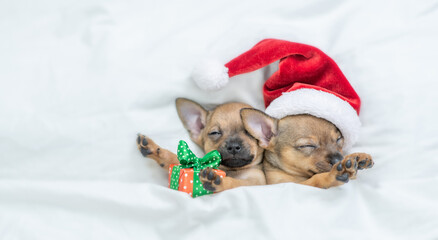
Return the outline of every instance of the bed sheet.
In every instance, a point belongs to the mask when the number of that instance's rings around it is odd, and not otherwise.
[[[438,166],[437,79],[438,1],[324,1],[320,0],[240,1],[127,1],[113,0],[21,1],[0,1],[0,239],[194,239],[199,238],[230,239],[438,239]],[[186,140],[198,155],[202,153],[190,140],[176,114],[174,103],[175,97],[187,97],[203,103],[220,103],[228,101],[243,101],[263,110],[261,88],[265,77],[271,69],[264,69],[237,77],[225,89],[212,93],[199,90],[190,79],[190,72],[201,59],[211,57],[226,62],[265,38],[278,38],[313,45],[321,49],[336,61],[362,99],[361,116],[362,126],[360,140],[351,150],[371,153],[376,163],[372,169],[361,172],[356,180],[337,188],[325,190],[289,183],[267,186],[245,187],[194,199],[185,194],[167,188],[167,175],[153,162],[140,156],[135,144],[136,134],[140,132],[148,135],[163,147],[175,150],[180,139]]]

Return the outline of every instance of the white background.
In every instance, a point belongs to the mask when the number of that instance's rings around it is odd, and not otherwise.
[[[12,1],[0,0],[0,239],[170,239],[229,238],[258,239],[438,239],[438,92],[438,1],[303,1],[295,0],[273,1],[130,1],[66,0]],[[360,173],[358,179],[338,188],[323,190],[290,183],[270,186],[244,187],[214,195],[192,199],[186,194],[167,189],[167,174],[152,161],[141,156],[136,149],[135,141],[137,132],[147,134],[163,147],[175,150],[179,139],[185,139],[197,154],[201,153],[189,139],[178,118],[174,106],[175,97],[188,97],[203,103],[220,103],[233,100],[246,102],[263,110],[261,87],[267,71],[263,70],[233,78],[226,89],[212,93],[200,91],[189,78],[192,69],[203,57],[214,57],[225,62],[245,51],[264,38],[277,38],[314,45],[324,51],[336,61],[362,99],[361,120],[363,125],[360,139],[352,150],[367,152],[374,156],[375,168]]]

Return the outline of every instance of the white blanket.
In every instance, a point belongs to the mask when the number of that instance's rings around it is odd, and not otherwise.
[[[51,0],[29,1],[0,1],[0,240],[33,239],[244,239],[438,239],[438,93],[438,3],[434,1],[302,1],[296,0],[268,1],[151,1]],[[334,59],[362,98],[361,120],[363,125],[359,141],[352,150],[371,153],[375,161],[374,168],[360,172],[357,179],[337,188],[323,190],[291,183],[268,186],[243,187],[217,194],[192,199],[187,194],[167,188],[167,173],[151,160],[143,158],[136,148],[135,139],[138,132],[146,134],[168,149],[175,150],[179,139],[186,140],[198,155],[202,153],[190,140],[176,114],[174,103],[175,97],[187,97],[203,103],[221,103],[232,100],[245,102],[263,110],[262,87],[265,70],[233,78],[225,90],[211,93],[199,90],[189,78],[193,66],[204,57],[214,57],[226,63],[264,38],[277,38],[314,45]]]

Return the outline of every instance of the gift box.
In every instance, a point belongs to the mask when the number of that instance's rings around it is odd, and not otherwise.
[[[194,198],[203,195],[212,194],[213,192],[204,189],[203,185],[199,178],[199,172],[203,169],[208,167],[212,168],[219,176],[223,177],[227,176],[225,172],[217,169],[219,165],[221,160],[221,156],[219,152],[215,150],[208,153],[202,158],[198,158],[188,147],[187,143],[181,140],[178,146],[177,157],[181,164],[173,164],[169,166],[169,188],[177,190],[182,191],[187,193]]]

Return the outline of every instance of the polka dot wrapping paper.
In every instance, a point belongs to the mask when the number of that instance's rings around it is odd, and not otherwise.
[[[223,177],[227,176],[225,172],[217,169],[220,163],[221,159],[219,152],[215,150],[208,153],[202,158],[197,158],[194,154],[189,148],[186,142],[181,140],[178,145],[177,156],[181,164],[174,164],[170,165],[169,170],[169,188],[177,190],[188,193],[192,198],[214,193],[203,188],[203,185],[199,178],[199,172],[203,169],[209,167],[213,168],[217,175]]]

